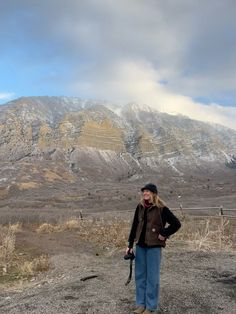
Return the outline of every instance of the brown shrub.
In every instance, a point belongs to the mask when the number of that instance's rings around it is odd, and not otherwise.
[[[54,224],[44,223],[37,228],[36,231],[36,232],[40,233],[44,233],[61,232],[66,230],[70,230],[77,229],[80,227],[80,223],[79,219],[73,217],[66,221],[63,221],[57,224]]]
[[[118,218],[114,218],[108,219],[103,218],[101,219],[89,219],[80,221],[80,226],[78,232],[79,236],[88,241],[103,245],[103,246],[107,247],[120,248],[124,248],[127,244],[127,239],[130,226],[130,222],[126,220]]]
[[[182,228],[167,241],[171,243],[177,240],[184,242],[188,248],[196,250],[234,250],[234,241],[235,235],[233,231],[234,229],[234,222],[226,219],[222,222],[218,216],[207,218],[186,215],[180,219],[182,224]],[[123,248],[127,245],[127,241],[131,225],[131,220],[122,218],[122,216],[116,217],[107,214],[102,217],[96,218],[86,218],[84,219],[72,218],[67,221],[61,222],[57,225],[45,224],[41,225],[37,230],[39,232],[59,232],[67,230],[78,230],[79,237],[86,241],[87,241],[102,245],[104,247]]]
[[[13,257],[14,259],[15,243],[15,234],[14,229],[12,230],[9,226],[8,228],[2,227],[0,229],[0,266],[2,269],[3,274],[5,274],[9,271],[8,270],[12,263]]]
[[[53,232],[58,231],[58,226],[53,225],[49,223],[43,223],[43,224],[39,226],[36,230],[37,233],[49,233]]]
[[[232,231],[232,226],[233,222],[226,219],[222,220],[218,217],[212,217],[205,219],[201,217],[197,217],[185,216],[182,222],[182,227],[177,233],[173,235],[173,241],[177,240],[181,240],[185,242],[189,248],[196,250],[234,250],[234,235]]]
[[[80,223],[79,219],[75,218],[72,217],[72,218],[65,222],[60,225],[60,230],[69,230],[78,229],[80,227]]]
[[[26,261],[22,259],[21,255],[18,255],[15,249],[16,233],[22,230],[21,223],[16,223],[16,224],[4,226],[0,225],[0,268],[2,271],[2,275],[4,275],[4,278],[11,278],[13,272],[16,276],[16,269],[18,273],[15,278],[22,276],[27,276],[36,274],[37,272],[44,271],[48,270],[50,266],[49,259],[47,255],[42,255],[36,258],[31,261]]]
[[[36,258],[31,261],[25,261],[23,264],[18,266],[20,274],[26,276],[30,276],[34,275],[39,272],[46,271],[50,268],[50,263],[48,255],[42,255]]]
[[[9,224],[9,226],[8,226],[10,230],[11,230],[15,233],[17,233],[21,231],[22,231],[22,223],[18,222],[13,224]]]

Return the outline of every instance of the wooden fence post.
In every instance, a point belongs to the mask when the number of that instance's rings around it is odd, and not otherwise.
[[[223,207],[221,204],[220,209],[220,226],[219,239],[220,251],[222,248],[222,241],[224,229],[224,218]]]
[[[185,218],[185,214],[184,213],[182,204],[181,203],[179,204],[181,215],[182,213],[182,218],[184,219]]]

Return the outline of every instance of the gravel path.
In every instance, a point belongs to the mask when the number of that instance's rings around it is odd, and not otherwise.
[[[87,251],[82,244],[79,250],[77,246],[76,251],[72,249],[69,253],[66,248],[63,253],[52,255],[51,260],[53,267],[49,272],[40,275],[33,281],[17,286],[13,289],[0,292],[0,313],[7,314],[29,313],[66,314],[105,314],[112,313],[122,314],[129,313],[134,306],[134,280],[127,288],[124,284],[128,275],[129,267],[127,262],[123,260],[123,252],[111,252],[107,250],[103,250],[89,246]],[[236,314],[236,253],[220,253],[188,251],[171,248],[163,249],[161,277],[161,313],[172,314],[200,314],[221,314]],[[97,277],[84,281],[80,279],[91,274]]]

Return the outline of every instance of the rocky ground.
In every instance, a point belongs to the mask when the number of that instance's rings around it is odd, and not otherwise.
[[[50,270],[27,282],[22,282],[10,287],[1,287],[0,298],[0,313],[9,314],[27,313],[86,314],[99,313],[104,314],[113,313],[122,314],[131,312],[135,305],[134,300],[134,280],[128,286],[124,285],[128,275],[129,265],[123,258],[123,251],[114,251],[83,242],[74,231],[66,231],[61,233],[43,234],[38,235],[30,230],[23,230],[18,237],[18,244],[27,247],[37,246],[38,250],[50,254],[51,266]],[[232,252],[208,252],[190,251],[176,243],[170,242],[168,246],[163,250],[161,276],[161,313],[170,314],[186,313],[191,314],[218,314],[222,313],[232,314],[236,312],[236,279],[235,275],[236,265],[236,254]],[[97,277],[84,281],[80,279],[92,275]]]

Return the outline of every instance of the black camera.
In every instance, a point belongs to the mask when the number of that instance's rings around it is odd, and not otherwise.
[[[128,252],[124,257],[125,260],[134,260],[135,259],[135,255],[133,251],[132,252],[128,251]]]

